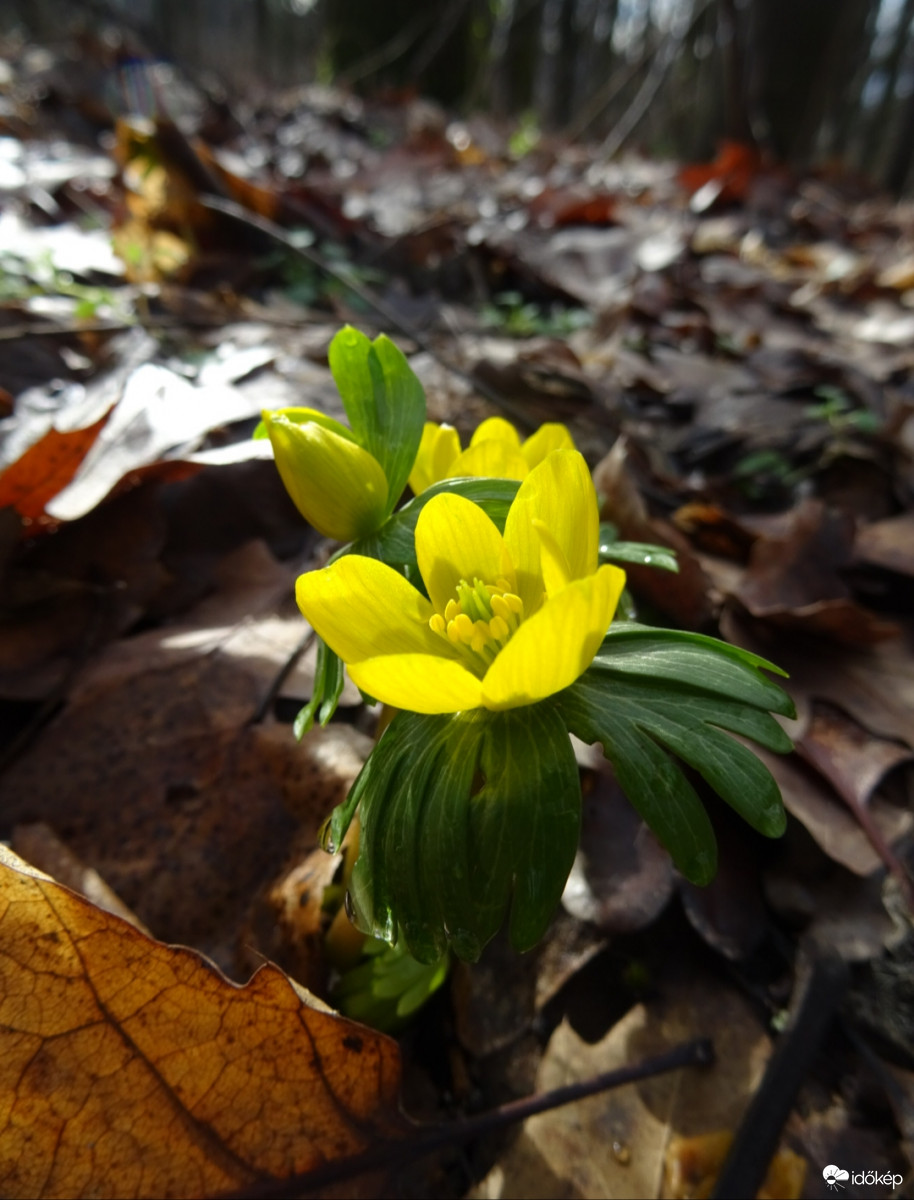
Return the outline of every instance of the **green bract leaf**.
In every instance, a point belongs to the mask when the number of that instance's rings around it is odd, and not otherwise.
[[[402,1029],[409,1017],[421,1007],[446,979],[449,965],[448,955],[433,964],[421,964],[409,954],[403,940],[394,946],[375,939],[367,939],[363,951],[363,958],[357,965],[343,974],[333,994],[335,1005],[346,1015],[385,1032],[395,1033]]]
[[[678,868],[694,883],[708,883],[716,870],[716,845],[711,824],[696,793],[672,758],[670,752],[694,768],[719,795],[758,831],[773,838],[783,833],[786,821],[777,784],[757,757],[722,730],[749,738],[776,752],[789,752],[792,743],[769,712],[793,716],[794,706],[784,690],[761,674],[760,668],[784,673],[761,658],[710,637],[621,623],[612,629],[587,672],[557,699],[569,728],[586,742],[600,742],[632,804],[670,852]]]
[[[355,438],[381,465],[388,482],[388,512],[392,511],[404,489],[421,441],[426,412],[424,390],[405,357],[390,339],[382,335],[373,342],[352,327],[346,326],[334,337],[329,349],[329,363]]]
[[[293,727],[294,736],[299,740],[312,728],[316,716],[321,726],[326,726],[336,710],[344,685],[344,670],[342,661],[326,644],[322,639],[317,638],[317,657],[312,697],[308,704],[301,709],[297,715]]]
[[[350,552],[376,558],[396,568],[408,567],[407,575],[414,584],[419,577],[414,540],[416,522],[423,507],[432,497],[443,493],[458,494],[478,504],[503,532],[508,510],[519,486],[518,481],[481,478],[460,478],[440,481],[424,491],[391,516],[377,532],[359,540],[349,547]]]
[[[449,716],[424,716],[401,711],[387,729],[362,771],[345,804],[335,811],[330,823],[328,844],[339,845],[359,803],[361,820],[360,852],[349,885],[357,922],[366,932],[392,942],[400,935],[415,958],[428,964],[441,958],[449,944],[462,959],[475,960],[498,929],[510,904],[510,938],[517,950],[530,949],[542,935],[559,900],[576,851],[580,819],[580,785],[575,759],[564,723],[555,706],[547,702],[518,711],[492,712],[481,710]]]

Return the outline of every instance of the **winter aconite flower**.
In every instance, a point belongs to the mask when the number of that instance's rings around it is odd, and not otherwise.
[[[273,448],[276,465],[285,488],[301,514],[323,535],[346,543],[369,533],[382,523],[388,511],[388,482],[381,464],[372,454],[357,443],[353,434],[347,427],[323,413],[309,408],[287,408],[263,414],[264,424]]]
[[[321,637],[347,664],[352,679],[367,693],[398,708],[429,714],[451,713],[479,707],[500,711],[535,702],[566,688],[586,670],[605,636],[625,581],[624,572],[612,565],[598,567],[598,512],[594,488],[584,458],[574,450],[559,450],[548,455],[526,475],[510,508],[503,535],[480,507],[462,496],[448,493],[432,497],[421,511],[415,530],[416,555],[428,598],[392,568],[372,558],[350,555],[298,578],[297,599],[303,613]]]
[[[557,449],[574,449],[574,443],[566,427],[558,423],[546,423],[522,443],[515,427],[503,418],[495,417],[483,421],[474,432],[469,447],[461,452],[459,434],[451,426],[429,422],[425,424],[419,449],[409,480],[410,487],[416,495],[443,479],[465,477],[489,477],[521,480],[551,452]]]

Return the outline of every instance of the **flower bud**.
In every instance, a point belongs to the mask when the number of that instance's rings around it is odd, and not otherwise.
[[[356,443],[350,431],[340,423],[315,410],[297,408],[264,413],[264,423],[273,448],[276,465],[284,485],[299,511],[313,527],[326,536],[342,542],[352,541],[371,533],[383,522],[387,514],[388,486],[384,471],[373,455]]]

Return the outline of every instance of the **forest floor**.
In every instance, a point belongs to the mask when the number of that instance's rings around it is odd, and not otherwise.
[[[344,323],[394,338],[426,388],[429,416],[469,435],[483,417],[505,415],[525,434],[545,421],[565,421],[594,471],[603,514],[623,539],[671,547],[678,575],[635,566],[628,574],[639,621],[712,634],[761,653],[790,672],[795,755],[763,755],[781,788],[790,823],[780,842],[763,840],[707,797],[721,846],[721,871],[703,890],[684,882],[633,811],[603,759],[579,747],[585,802],[581,848],[559,912],[540,947],[520,957],[499,936],[475,966],[461,965],[399,1036],[403,1081],[385,1038],[373,1042],[380,1067],[368,1112],[397,1096],[415,1121],[448,1122],[640,1060],[694,1037],[712,1038],[716,1063],[611,1090],[370,1180],[365,1196],[600,1197],[708,1195],[730,1141],[780,1145],[769,1196],[914,1195],[914,809],[914,204],[893,201],[838,173],[799,176],[736,145],[705,166],[617,158],[476,118],[460,122],[413,96],[365,101],[311,87],[256,103],[218,103],[159,64],[118,64],[110,44],[88,38],[78,47],[0,46],[0,835],[18,858],[3,862],[14,889],[35,886],[18,859],[89,898],[68,929],[75,948],[104,926],[135,992],[148,959],[174,979],[199,968],[168,946],[192,947],[242,984],[266,961],[331,1004],[333,979],[323,941],[338,862],[317,849],[317,831],[370,752],[376,717],[349,684],[335,720],[296,743],[291,722],[311,693],[315,646],[293,600],[294,579],[330,552],[287,500],[265,442],[250,439],[262,410],[301,404],[343,416],[326,358],[329,341]],[[82,1194],[90,1177],[38,1100],[31,1069],[7,1049],[4,1092],[21,1098],[0,1136],[0,1179],[8,1196],[36,1194],[35,1162],[58,1172],[42,1194]],[[0,1042],[11,1037],[10,1004],[24,994],[58,1099],[83,1086],[93,1099],[93,1145],[116,1128],[117,1089],[104,1102],[64,1054],[48,972],[8,946],[12,905],[0,921],[0,956],[31,970],[27,987],[0,972]],[[268,1181],[292,1169],[241,1151],[198,1112],[169,1195],[271,1194]],[[116,1195],[165,1194],[162,1176],[128,1173],[187,1129],[149,1116],[108,1174]],[[264,1090],[301,1049],[268,1030]],[[81,950],[74,976],[89,978],[106,1029],[128,1036]],[[45,921],[61,919],[62,891],[44,882]],[[268,1101],[241,1087],[257,1129]],[[168,1052],[145,1053],[160,1085]],[[156,938],[104,921],[113,910]],[[336,1156],[327,1132],[314,1161]]]

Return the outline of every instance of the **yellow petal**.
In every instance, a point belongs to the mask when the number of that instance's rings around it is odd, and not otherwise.
[[[410,487],[416,496],[435,483],[447,477],[449,468],[460,452],[460,441],[456,430],[449,425],[427,422],[424,427],[416,459],[408,480]]]
[[[562,423],[544,423],[535,433],[525,440],[521,448],[521,452],[531,469],[536,466],[551,452],[558,449],[575,450],[574,442],[568,429]]]
[[[477,427],[471,439],[470,446],[472,447],[484,441],[493,440],[503,443],[507,448],[519,451],[521,447],[519,436],[514,426],[504,418],[498,417],[493,417],[485,420]]]
[[[572,582],[572,578],[569,565],[562,549],[551,532],[541,520],[534,519],[533,524],[540,540],[541,568],[547,597],[551,597]]]
[[[542,521],[562,551],[572,579],[580,579],[595,573],[598,559],[599,519],[595,491],[585,460],[577,451],[559,450],[551,453],[523,480],[509,511],[505,527],[505,541],[517,572],[517,586],[527,612],[532,613],[541,600],[544,586],[541,564],[541,540],[533,525],[534,520]]]
[[[590,577],[577,580],[546,602],[538,612],[524,621],[505,648],[500,652],[484,677],[482,685],[482,703],[489,709],[505,709],[535,702],[566,688],[588,668],[609,626],[625,581],[625,572],[607,564]]]
[[[393,569],[375,559],[354,555],[347,555],[328,567],[303,574],[297,580],[296,597],[302,613],[321,637],[347,664],[384,655],[411,654],[441,654],[445,657],[456,657],[443,640],[431,631],[428,622],[434,611],[429,601]]]
[[[502,441],[490,439],[477,443],[461,453],[453,462],[447,472],[447,478],[475,477],[488,478],[524,479],[529,471],[526,461],[518,450],[514,449]]]
[[[463,579],[472,584],[475,577],[490,585],[503,576],[514,588],[514,570],[498,528],[480,507],[463,497],[453,494],[441,494],[430,499],[420,513],[415,530],[415,544],[419,568],[435,611],[443,614],[448,601],[455,597],[458,583]]]
[[[376,658],[349,665],[349,673],[356,685],[375,698],[394,707],[427,714],[452,713],[481,706],[482,682],[460,662],[429,654],[396,654],[382,658]]]
[[[323,535],[342,541],[350,541],[370,533],[382,523],[386,514],[388,488],[383,469],[372,455],[350,439],[314,422],[299,423],[274,414],[267,426],[278,470],[285,487],[300,513]]]

